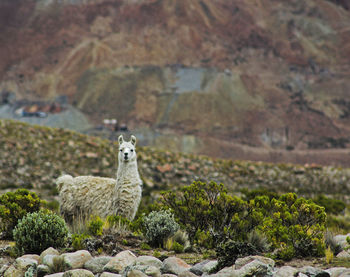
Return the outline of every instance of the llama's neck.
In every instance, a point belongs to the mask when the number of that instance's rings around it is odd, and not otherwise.
[[[119,162],[117,173],[117,183],[134,180],[135,181],[140,179],[138,171],[137,161],[135,160],[136,161],[123,162]]]

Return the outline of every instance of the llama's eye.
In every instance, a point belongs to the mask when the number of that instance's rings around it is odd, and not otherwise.
[[[129,151],[133,152],[135,150],[132,149]]]
[[[124,150],[120,149],[120,153],[121,152]]]

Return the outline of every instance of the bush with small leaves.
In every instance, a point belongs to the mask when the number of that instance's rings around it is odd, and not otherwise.
[[[175,220],[173,214],[166,210],[160,211],[153,211],[148,215],[144,217],[143,222],[145,230],[145,236],[149,243],[153,246],[163,246],[164,240],[173,235],[180,228],[179,224]]]
[[[88,231],[90,235],[95,236],[101,236],[103,231],[103,227],[104,223],[102,219],[98,216],[91,216],[91,217],[88,223]]]
[[[29,213],[20,220],[17,225],[13,231],[13,236],[16,243],[16,247],[19,253],[35,253],[40,254],[41,252],[49,247],[60,248],[58,247],[63,247],[66,241],[68,233],[68,229],[66,224],[63,219],[59,216],[49,211],[38,211],[40,212]]]
[[[250,243],[246,242],[229,240],[224,243],[220,244],[216,249],[217,254],[218,258],[218,263],[215,269],[215,271],[217,271],[223,268],[228,266],[232,266],[235,262],[237,258],[243,257],[251,255],[255,255],[259,253],[255,246]]]
[[[0,232],[3,232],[4,237],[11,239],[12,237],[12,232],[14,228],[17,224],[20,219],[28,213],[39,211],[40,208],[44,201],[40,200],[36,193],[29,191],[25,189],[19,189],[14,192],[8,192],[0,196]]]
[[[245,239],[254,224],[247,220],[249,207],[247,202],[237,197],[229,195],[223,185],[212,182],[208,184],[199,181],[193,183],[189,186],[185,186],[180,189],[178,193],[171,191],[163,192],[163,203],[166,207],[171,209],[174,213],[181,226],[188,232],[191,243],[211,248],[228,236],[229,230],[235,230],[229,234],[235,238]]]
[[[341,213],[345,210],[346,206],[346,205],[343,201],[336,199],[329,198],[324,195],[320,194],[322,195],[319,195],[315,198],[312,200],[318,205],[324,207],[327,214],[332,214],[337,215]]]

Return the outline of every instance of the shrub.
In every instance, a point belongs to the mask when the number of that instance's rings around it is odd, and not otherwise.
[[[346,206],[344,202],[340,200],[329,198],[323,195],[318,195],[317,197],[313,199],[314,202],[319,205],[325,208],[326,213],[328,214],[332,214],[336,215],[341,213],[345,210]]]
[[[275,248],[279,248],[282,242],[288,247],[294,247],[295,255],[304,257],[309,256],[324,256],[325,246],[323,238],[325,228],[326,214],[323,207],[318,206],[311,200],[307,200],[303,198],[297,198],[296,194],[292,193],[283,194],[279,199],[270,199],[266,196],[259,196],[250,202],[254,207],[254,212],[262,216],[262,224],[258,225],[258,230],[265,234]]]
[[[83,233],[81,234],[75,233],[73,234],[72,235],[72,246],[75,251],[85,249],[84,241],[89,238],[90,238],[90,235]]]
[[[217,271],[223,268],[228,266],[232,266],[235,262],[237,258],[243,257],[251,255],[255,255],[259,253],[259,252],[251,243],[239,241],[228,240],[228,241],[219,245],[216,250],[218,258],[218,263],[215,269]]]
[[[164,240],[174,234],[180,227],[174,219],[174,215],[168,211],[162,210],[164,211],[152,211],[149,215],[144,217],[143,222],[145,229],[145,236],[151,245],[158,247],[159,246],[163,246]]]
[[[57,215],[49,211],[40,211],[38,212],[30,213],[23,217],[18,223],[13,232],[13,236],[16,243],[16,247],[20,253],[36,253],[40,254],[44,250],[50,247],[58,248],[64,246],[68,233],[68,229],[63,219]]]
[[[104,223],[99,216],[91,216],[90,220],[88,223],[88,231],[90,235],[95,236],[101,236],[103,231],[103,227]]]
[[[20,219],[28,213],[36,212],[39,211],[40,207],[43,203],[36,194],[25,189],[19,189],[14,192],[8,192],[0,196],[0,232],[3,232],[6,238],[12,238],[12,232],[14,228],[17,224]]]
[[[235,233],[231,233],[235,238],[239,237],[243,239],[250,230],[250,222],[246,221],[248,214],[248,203],[237,197],[228,195],[223,185],[212,182],[208,184],[201,182],[195,182],[189,186],[185,186],[180,189],[179,193],[168,191],[163,193],[163,204],[167,207],[172,209],[176,217],[180,223],[188,233],[191,244],[196,243],[201,244],[201,240],[206,243],[205,247],[213,247],[216,242],[225,238],[229,229],[235,230]],[[210,236],[214,236],[208,241],[209,232],[211,232]],[[206,237],[203,241],[203,236]]]

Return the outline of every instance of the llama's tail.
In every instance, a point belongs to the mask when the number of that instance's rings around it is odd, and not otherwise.
[[[73,177],[72,176],[67,174],[67,175],[60,176],[60,177],[56,179],[56,182],[55,182],[58,189],[60,191],[63,185],[67,183],[72,183],[73,179]]]

